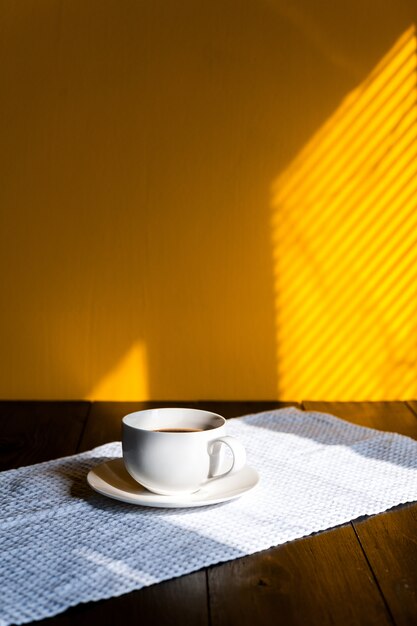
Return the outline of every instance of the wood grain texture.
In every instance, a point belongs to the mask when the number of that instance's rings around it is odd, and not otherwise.
[[[406,626],[417,623],[417,503],[400,506],[381,514],[353,522],[353,526],[391,612],[397,625]],[[417,402],[409,402],[410,408],[406,403],[396,402],[361,403],[325,403],[307,402],[303,403],[306,408],[335,414],[352,422],[383,430],[395,430],[401,434],[417,437],[417,416],[411,409],[417,408]]]
[[[212,622],[213,626],[247,625],[268,626],[272,624],[321,626],[335,624],[346,626],[391,624],[391,620],[360,546],[350,525],[345,526],[284,545],[277,548],[210,568],[208,575]]]
[[[410,400],[405,403],[408,407],[413,413],[416,417],[417,419],[417,400]]]
[[[0,401],[0,412],[1,427],[0,436],[0,470],[10,469],[72,454],[76,452],[88,415],[90,406],[89,402]]]
[[[117,597],[106,600],[78,605],[55,617],[33,622],[39,626],[67,626],[75,624],[79,626],[91,626],[97,624],[101,626],[114,626],[126,624],[137,624],[141,626],[181,626],[188,625],[209,626],[206,575],[203,570],[189,575],[174,579]]]
[[[417,438],[417,421],[416,416],[412,413],[404,402],[397,401],[389,402],[339,402],[309,401],[307,400],[302,403],[304,408],[307,410],[317,411],[329,413],[356,424],[387,431],[395,432],[415,438]]]
[[[354,527],[363,548],[396,623],[399,626],[410,626],[417,623],[417,504],[413,503],[396,508],[391,511],[360,521],[354,522]]]

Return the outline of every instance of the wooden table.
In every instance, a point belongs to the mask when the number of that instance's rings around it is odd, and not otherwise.
[[[78,605],[55,617],[38,622],[49,626],[71,624],[83,625],[135,623],[141,625],[221,626],[262,625],[339,625],[386,624],[417,625],[417,503],[397,507],[383,514],[359,519],[330,530],[243,558],[211,567],[113,599]],[[0,442],[0,469],[5,470],[79,452],[107,442],[120,439],[120,422],[123,415],[134,410],[166,405],[187,406],[209,409],[229,417],[281,407],[283,403],[263,402],[127,403],[51,402],[0,402],[1,429]],[[304,409],[324,411],[362,425],[403,434],[417,439],[417,402],[333,403],[305,401],[299,406]]]

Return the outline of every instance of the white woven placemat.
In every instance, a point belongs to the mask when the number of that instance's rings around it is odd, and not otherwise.
[[[116,502],[93,492],[85,482],[90,468],[108,459],[121,456],[121,443],[111,443],[82,454],[2,473],[0,479],[0,626],[24,623],[56,614],[75,604],[119,595],[220,562],[250,554],[348,521],[363,515],[381,512],[395,505],[417,499],[417,442],[406,437],[356,426],[329,415],[289,408],[235,419],[228,422],[228,433],[240,438],[248,451],[248,463],[259,471],[261,480],[257,489],[229,503],[194,509],[152,509]]]

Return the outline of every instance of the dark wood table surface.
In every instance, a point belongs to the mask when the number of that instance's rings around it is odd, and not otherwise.
[[[70,624],[82,625],[135,623],[144,626],[185,625],[218,626],[269,625],[349,625],[376,624],[417,625],[417,503],[397,507],[379,515],[358,519],[344,525],[249,556],[211,567],[112,599],[78,605],[57,616],[36,623],[52,626]],[[68,455],[119,439],[121,418],[128,412],[158,406],[190,406],[212,410],[229,418],[249,413],[286,406],[276,402],[191,402],[159,403],[4,401],[0,403],[0,469],[4,470]],[[304,401],[299,408],[327,412],[358,424],[382,430],[398,432],[417,439],[417,401],[343,403]]]

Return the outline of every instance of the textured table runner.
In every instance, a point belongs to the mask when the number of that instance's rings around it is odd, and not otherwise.
[[[351,520],[363,515],[381,512],[395,505],[417,499],[417,442],[407,437],[356,426],[332,416],[289,408],[228,420],[228,433],[239,438],[246,446],[249,464],[258,470],[261,479],[257,488],[238,499],[227,503],[192,509],[153,509],[117,502],[93,492],[85,482],[89,469],[106,460],[122,456],[119,442],[104,445],[88,452],[7,472],[0,473],[0,626],[24,623],[56,614],[75,604],[119,595],[217,563],[247,555]]]

